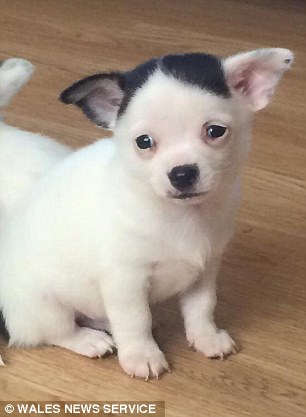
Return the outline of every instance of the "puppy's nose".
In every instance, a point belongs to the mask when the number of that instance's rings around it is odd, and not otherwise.
[[[169,180],[173,187],[180,191],[190,188],[194,185],[199,176],[199,167],[195,164],[190,165],[183,165],[174,167],[168,174]]]

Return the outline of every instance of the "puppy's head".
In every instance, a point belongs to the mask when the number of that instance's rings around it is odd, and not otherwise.
[[[79,81],[62,92],[61,99],[64,103],[77,105],[97,125],[114,131],[115,137],[119,142],[120,157],[127,168],[127,175],[133,175],[154,189],[158,195],[176,201],[198,203],[208,194],[231,181],[239,172],[248,151],[252,114],[268,104],[283,73],[289,68],[293,61],[293,54],[287,49],[276,48],[272,49],[261,49],[240,54],[224,59],[202,53],[169,55],[149,61],[128,72],[114,72],[97,74]]]

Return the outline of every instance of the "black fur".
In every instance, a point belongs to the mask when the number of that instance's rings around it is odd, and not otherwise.
[[[3,336],[7,341],[9,338],[9,334],[7,328],[6,329],[4,318],[2,313],[0,309],[0,336]]]
[[[124,80],[123,73],[117,72],[109,72],[107,73],[100,73],[89,76],[78,81],[74,83],[66,89],[62,91],[59,98],[63,103],[68,104],[77,104],[78,101],[75,98],[76,95],[80,94],[83,96],[89,93],[94,88],[90,87],[95,85],[95,83],[100,83],[104,79],[111,80],[118,84],[118,88],[125,89],[123,84]]]
[[[94,108],[90,106],[89,102],[90,102],[89,98],[91,93],[97,91],[101,88],[101,95],[103,91],[103,80],[112,81],[114,84],[114,88],[124,91],[124,75],[119,72],[112,72],[110,73],[101,73],[90,76],[83,79],[73,84],[63,91],[62,92],[59,97],[62,102],[66,104],[75,104],[83,111],[85,115],[97,125],[107,129],[109,127],[107,121],[101,121]]]
[[[123,86],[125,94],[118,115],[123,114],[132,97],[136,92],[148,79],[157,69],[161,69],[164,73],[182,81],[188,84],[194,85],[223,97],[230,97],[230,91],[225,79],[221,61],[218,57],[212,55],[199,53],[191,53],[187,54],[177,54],[167,55],[163,57],[150,60],[138,66],[134,70],[124,73]]]
[[[121,104],[118,114],[119,116],[124,113],[132,97],[136,92],[140,88],[141,88],[148,79],[156,70],[159,66],[159,59],[155,58],[148,61],[138,66],[134,69],[130,71],[124,73],[123,83],[124,97]]]
[[[199,88],[207,90],[219,96],[228,97],[230,96],[230,91],[225,79],[225,77],[220,59],[213,55],[197,53],[191,53],[187,54],[168,55],[162,58],[162,69],[164,73],[169,74],[176,78],[192,85],[198,86]]]
[[[167,75],[175,78],[185,83],[197,86],[202,89],[223,97],[230,97],[231,95],[229,88],[226,82],[225,76],[220,59],[213,55],[198,53],[188,53],[186,54],[174,54],[152,59],[138,66],[133,70],[125,72],[114,72],[97,74],[86,78],[77,82],[62,92],[60,99],[66,104],[75,104],[80,107],[87,116],[95,123],[103,127],[108,127],[106,122],[97,119],[95,112],[89,103],[90,93],[96,89],[102,87],[104,79],[111,80],[123,91],[124,95],[118,111],[118,116],[122,115],[125,111],[131,99],[138,89],[142,87],[153,73],[159,69]]]

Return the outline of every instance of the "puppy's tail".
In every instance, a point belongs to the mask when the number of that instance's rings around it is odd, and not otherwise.
[[[31,77],[34,71],[34,66],[28,61],[24,59],[18,58],[11,58],[4,61],[0,61],[0,108],[8,104],[11,99],[27,82]]]

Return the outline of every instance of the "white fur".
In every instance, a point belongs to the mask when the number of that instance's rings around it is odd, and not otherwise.
[[[0,219],[3,224],[7,221],[7,216],[12,213],[22,200],[31,186],[49,169],[66,156],[71,153],[70,149],[44,136],[30,132],[24,131],[6,124],[0,119]],[[0,66],[0,107],[6,105],[19,90],[29,79],[33,72],[34,68],[32,64],[25,60],[17,58],[12,58],[3,62]],[[3,365],[3,363],[0,356],[0,365]]]
[[[228,78],[228,81],[232,88],[243,95],[245,100],[245,104],[253,111],[257,111],[263,108],[269,103],[277,85],[284,72],[290,68],[294,59],[293,53],[287,49],[283,48],[265,48],[246,52],[227,58],[224,63],[225,72]]]
[[[30,62],[23,59],[17,58],[10,58],[0,63],[0,108],[8,104],[11,99],[22,87],[29,80],[32,75],[34,70],[34,66]]]
[[[115,126],[113,138],[101,140],[70,155],[50,169],[31,188],[2,226],[0,245],[0,306],[4,313],[12,345],[35,346],[42,344],[58,345],[88,356],[102,355],[116,343],[120,363],[128,374],[147,379],[150,374],[157,376],[169,366],[152,336],[149,304],[180,294],[188,342],[208,357],[222,357],[234,351],[236,346],[226,331],[217,329],[213,316],[216,299],[215,282],[222,254],[233,232],[234,220],[240,197],[240,173],[249,148],[252,113],[238,94],[227,100],[168,77],[158,70],[137,93]],[[196,192],[206,192],[204,196],[182,201],[173,198],[177,193],[168,180],[167,174],[173,166],[197,163],[201,171]],[[213,148],[204,143],[202,136],[203,123],[220,122],[229,128],[229,138],[221,147]],[[101,331],[75,326],[75,319],[81,315],[96,321],[108,318],[110,322],[113,341]],[[156,148],[152,153],[136,149],[135,138],[144,133],[150,134],[157,142]]]

